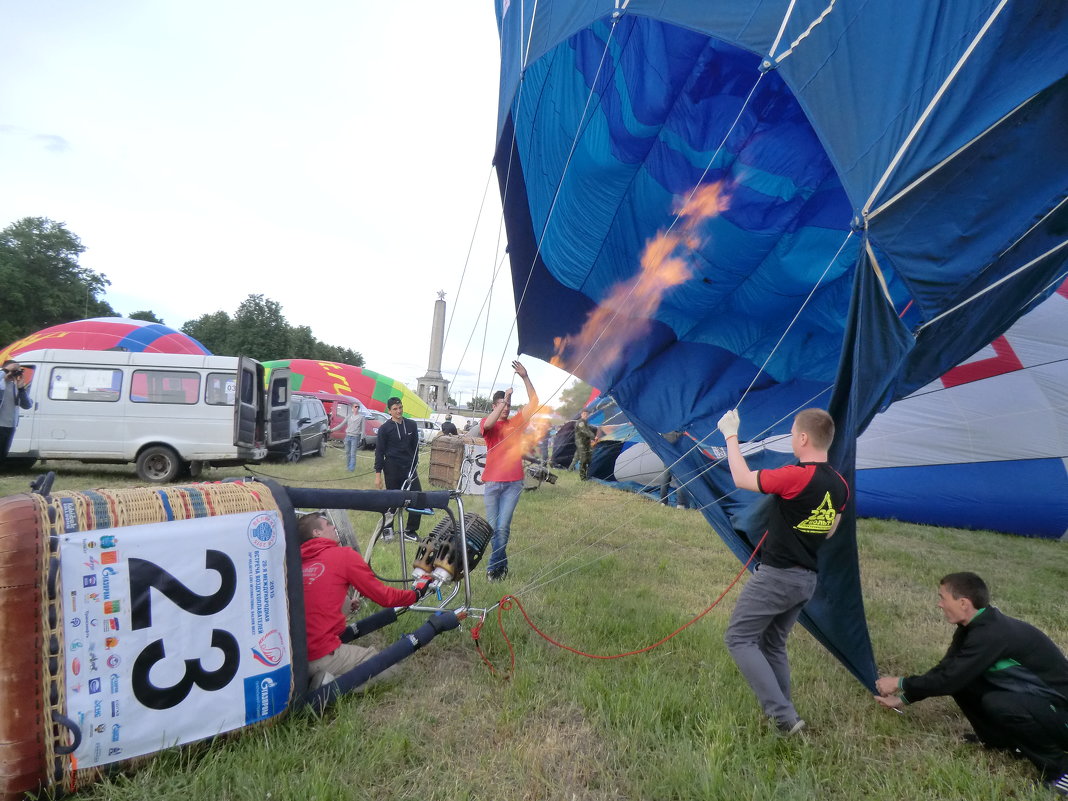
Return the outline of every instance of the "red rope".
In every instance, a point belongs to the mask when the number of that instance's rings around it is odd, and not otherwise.
[[[494,675],[501,675],[504,680],[509,679],[514,672],[515,664],[515,649],[503,625],[503,612],[511,610],[513,604],[518,607],[526,622],[536,633],[552,645],[586,658],[604,660],[611,660],[643,653],[650,651],[665,643],[701,619],[715,608],[745,573],[767,536],[766,531],[747,561],[732,581],[708,607],[674,631],[652,644],[638,649],[616,654],[602,655],[588,653],[559,642],[540,630],[530,617],[517,597],[510,595],[503,596],[498,605],[498,627],[509,649],[511,663],[507,674],[501,674],[484,654],[479,643],[483,620],[472,629],[472,637],[479,655]]]

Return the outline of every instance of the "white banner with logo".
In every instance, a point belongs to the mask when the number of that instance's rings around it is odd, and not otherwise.
[[[285,710],[291,684],[291,650],[285,584],[285,548],[282,524],[277,512],[254,512],[62,534],[60,545],[65,637],[67,716],[79,725],[83,738],[75,754],[77,769],[121,760],[211,736],[271,717]]]

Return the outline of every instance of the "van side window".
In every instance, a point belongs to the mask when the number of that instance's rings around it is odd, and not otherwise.
[[[200,385],[201,377],[199,373],[161,370],[135,370],[132,376],[130,390],[130,401],[137,403],[196,404],[200,396]]]
[[[71,400],[105,402],[115,402],[119,400],[122,383],[122,372],[118,370],[58,366],[52,368],[47,396],[54,400]]]
[[[209,373],[206,378],[205,395],[205,402],[209,405],[224,405],[231,406],[235,404],[236,390],[236,373]]]

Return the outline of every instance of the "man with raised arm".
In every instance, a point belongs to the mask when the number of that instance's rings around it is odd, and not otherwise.
[[[480,431],[487,445],[486,465],[482,475],[485,486],[485,502],[487,521],[493,530],[491,554],[486,577],[491,581],[502,581],[509,571],[506,548],[510,535],[511,520],[523,488],[524,471],[522,457],[525,450],[525,430],[531,416],[539,406],[538,398],[525,367],[518,361],[512,361],[512,367],[524,382],[529,401],[518,415],[510,418],[512,388],[494,393],[492,410],[480,423]]]
[[[784,737],[796,734],[805,727],[792,702],[786,640],[801,611],[815,591],[817,580],[817,552],[821,545],[834,534],[849,496],[848,482],[828,464],[828,451],[835,434],[834,422],[826,410],[810,408],[796,414],[791,430],[792,451],[800,464],[752,472],[739,447],[740,418],[736,409],[726,412],[717,424],[725,439],[731,475],[737,487],[776,496],[771,508],[759,564],[740,594],[724,638],[732,657],[755,693],[763,711]]]

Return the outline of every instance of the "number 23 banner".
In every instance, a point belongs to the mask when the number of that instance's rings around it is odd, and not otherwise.
[[[208,737],[272,717],[286,709],[292,681],[283,527],[277,512],[262,511],[64,534],[59,537],[64,617],[67,716],[79,725],[83,737],[74,755],[78,769],[119,761]]]

